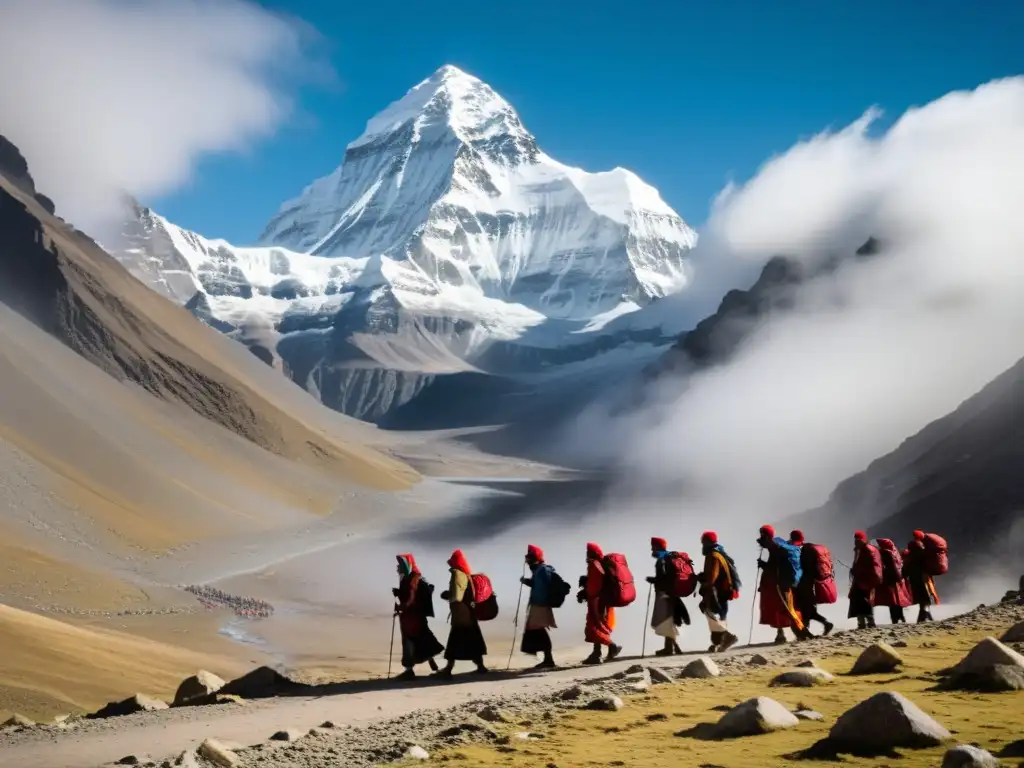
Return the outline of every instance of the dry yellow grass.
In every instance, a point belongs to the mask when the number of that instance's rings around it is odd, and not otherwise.
[[[182,679],[202,668],[228,676],[242,671],[242,665],[228,657],[191,651],[177,646],[104,628],[80,626],[0,605],[0,711],[17,711],[30,717],[45,718],[60,712],[91,710],[111,700],[119,700],[138,692],[170,699]]]
[[[768,688],[768,683],[779,668],[705,681],[684,681],[674,685],[654,688],[650,694],[628,699],[626,708],[616,713],[580,711],[563,716],[552,724],[536,722],[530,728],[546,738],[518,747],[472,746],[436,756],[442,760],[454,760],[467,768],[482,766],[585,768],[600,766],[627,766],[638,768],[663,768],[667,765],[760,768],[767,766],[828,765],[833,762],[801,762],[785,757],[808,747],[825,736],[837,717],[855,704],[880,691],[899,691],[948,728],[959,743],[975,743],[995,753],[1006,743],[1024,737],[1024,693],[984,694],[928,691],[935,681],[926,676],[957,661],[979,640],[997,629],[990,627],[934,638],[913,638],[902,652],[908,663],[902,673],[859,677],[837,676],[834,684],[812,688]],[[701,723],[714,723],[722,714],[713,707],[734,704],[762,694],[771,697],[792,708],[800,703],[825,715],[823,722],[802,721],[798,727],[770,734],[725,741],[703,741],[684,734]],[[923,750],[900,750],[899,766],[938,766],[946,747]],[[834,654],[821,660],[821,666],[835,673],[847,672],[854,657]],[[895,764],[893,760],[843,756],[842,765],[871,766]]]

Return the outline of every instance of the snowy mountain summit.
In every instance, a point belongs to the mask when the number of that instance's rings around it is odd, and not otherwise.
[[[592,174],[560,163],[542,152],[511,105],[484,82],[452,66],[444,66],[367,122],[365,132],[347,146],[341,166],[283,205],[266,227],[256,246],[242,248],[180,229],[148,209],[135,206],[116,254],[136,275],[221,329],[276,350],[290,376],[333,407],[358,416],[376,419],[415,396],[435,375],[468,371],[489,373],[515,371],[521,358],[545,369],[560,363],[557,347],[581,344],[615,319],[686,286],[686,257],[697,236],[654,190],[627,169]],[[575,363],[588,356],[576,350]]]

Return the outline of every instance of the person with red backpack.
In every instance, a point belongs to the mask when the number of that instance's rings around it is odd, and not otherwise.
[[[789,543],[800,549],[801,565],[801,577],[795,591],[796,606],[808,628],[811,621],[817,621],[824,626],[823,636],[829,635],[835,626],[817,611],[819,602],[835,602],[837,596],[832,568],[831,556],[826,547],[806,542],[802,531],[797,529],[790,532]]]
[[[736,644],[739,638],[729,631],[727,620],[729,603],[739,597],[740,580],[733,561],[719,542],[717,533],[713,531],[705,531],[701,537],[702,553],[704,557],[703,571],[698,575],[700,600],[699,609],[707,618],[712,643],[708,651],[713,652],[724,651]]]
[[[604,552],[597,544],[591,542],[586,545],[587,574],[580,579],[580,590],[577,595],[578,602],[587,604],[585,636],[587,642],[593,644],[593,653],[581,663],[589,665],[602,664],[602,648],[607,647],[607,660],[611,661],[621,653],[622,648],[611,640],[615,624],[615,612],[608,595]]]
[[[488,672],[483,660],[487,653],[487,648],[474,607],[476,601],[471,570],[463,551],[456,549],[448,561],[451,574],[449,588],[441,594],[441,599],[449,601],[450,610],[451,627],[445,652],[447,666],[436,674],[442,677],[451,678],[455,661],[462,660],[473,661],[476,665],[476,673],[483,674]]]
[[[891,624],[906,623],[903,609],[913,604],[911,591],[903,576],[903,558],[892,540],[879,537],[877,541],[883,568],[882,582],[875,591],[874,605],[879,606],[884,606],[889,608]]]
[[[877,548],[869,543],[867,535],[864,531],[856,531],[854,538],[854,558],[850,573],[851,581],[848,618],[857,618],[858,629],[872,628],[876,626],[873,612],[875,591],[882,584],[883,572],[881,556]]]
[[[402,665],[405,670],[397,679],[404,680],[416,678],[414,668],[417,664],[428,663],[432,671],[437,672],[438,666],[434,658],[445,650],[428,626],[428,618],[434,616],[432,596],[434,587],[423,578],[413,555],[407,553],[397,555],[397,568],[400,579],[399,587],[392,590],[396,599],[395,612],[398,616],[402,646]]]
[[[652,556],[655,560],[655,575],[646,579],[653,586],[655,597],[651,620],[651,627],[659,637],[664,638],[664,649],[655,652],[655,656],[667,656],[684,653],[677,643],[680,625],[690,623],[689,615],[679,593],[688,591],[690,595],[697,584],[691,561],[682,553],[668,551],[666,539],[652,536],[651,543]],[[693,584],[687,584],[691,576]]]
[[[914,530],[912,539],[903,554],[903,574],[911,591],[912,603],[919,607],[917,623],[922,623],[934,620],[930,611],[930,606],[939,604],[939,599],[933,577],[928,571],[937,569],[928,567],[928,555],[925,544],[925,532],[918,530]]]
[[[801,570],[799,566],[799,551],[785,540],[776,536],[773,526],[765,525],[760,528],[757,543],[769,552],[767,561],[757,559],[758,568],[763,570],[760,587],[760,624],[776,628],[775,644],[786,644],[785,628],[791,628],[798,639],[806,639],[810,636],[804,624],[803,619],[795,604],[794,591],[801,578]]]

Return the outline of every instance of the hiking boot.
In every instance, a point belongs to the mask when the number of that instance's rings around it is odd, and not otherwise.
[[[490,670],[484,666],[480,665],[474,670],[473,674],[482,675],[490,674]]]
[[[597,665],[601,664],[603,660],[600,652],[594,652],[580,663],[586,665]]]
[[[676,655],[683,655],[683,651],[679,645],[674,640],[672,644],[673,646],[673,650]]]
[[[407,669],[394,679],[401,681],[406,681],[416,679],[416,674],[413,669]]]
[[[783,645],[787,643],[786,636],[782,630],[778,630],[778,631],[774,640],[774,645]]]
[[[553,669],[557,667],[557,665],[553,659],[545,659],[532,668],[536,670]]]
[[[830,622],[826,622],[824,628],[822,636],[828,636],[832,632],[834,628],[834,624]]]
[[[611,644],[608,648],[606,659],[607,661],[611,661],[620,655],[623,649],[621,646],[615,644]]]
[[[433,676],[439,679],[443,679],[445,680],[453,678],[453,670],[450,668],[444,668],[434,673]]]
[[[739,639],[736,635],[730,633],[726,633],[724,638],[717,648],[718,651],[722,652],[727,650],[735,645]]]
[[[661,650],[655,651],[654,655],[658,657],[665,657],[673,655],[675,651],[673,639],[669,638],[665,640],[665,645]]]

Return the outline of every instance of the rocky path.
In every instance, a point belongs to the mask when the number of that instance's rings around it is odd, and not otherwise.
[[[409,684],[380,681],[362,681],[324,686],[295,695],[235,704],[178,708],[102,720],[81,721],[72,728],[38,727],[0,733],[0,764],[30,768],[92,768],[113,763],[130,754],[158,765],[164,760],[197,747],[204,739],[213,738],[235,746],[239,753],[239,766],[269,768],[311,768],[372,765],[401,756],[411,741],[429,749],[472,736],[464,727],[468,717],[479,724],[478,713],[488,705],[522,713],[532,708],[531,717],[545,717],[566,692],[579,684],[589,697],[597,691],[629,693],[635,681],[624,674],[636,661],[627,659],[595,668],[569,668],[546,673],[493,674],[487,677],[461,676],[446,684],[426,679]],[[798,659],[860,648],[879,641],[898,643],[911,636],[952,634],[994,622],[1013,623],[1024,618],[1024,607],[1007,604],[982,609],[934,624],[887,626],[871,631],[845,632],[786,647],[740,648],[715,658],[724,675],[739,674],[758,661],[754,656],[761,653],[777,664],[794,664]],[[647,660],[673,674],[702,654],[690,654],[669,659]],[[298,742],[273,741],[272,734],[290,731],[303,736]],[[329,720],[333,727],[317,728]]]

